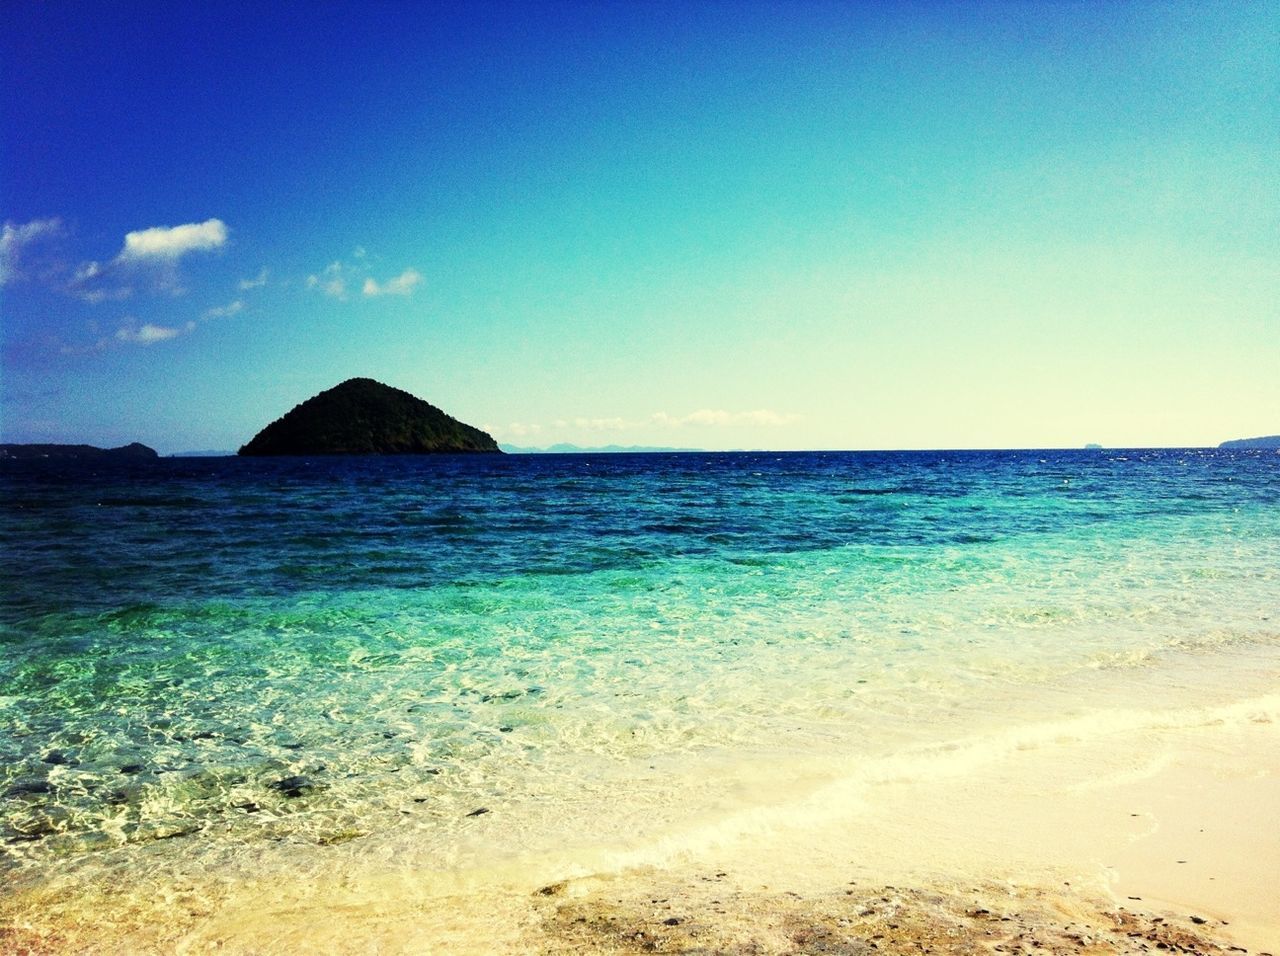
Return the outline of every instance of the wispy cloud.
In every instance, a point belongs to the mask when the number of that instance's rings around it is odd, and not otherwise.
[[[362,289],[364,295],[370,297],[388,295],[409,296],[422,283],[423,277],[414,268],[406,268],[400,275],[380,284],[371,277],[365,279]]]
[[[0,286],[16,279],[30,280],[91,305],[122,301],[142,292],[179,294],[185,291],[180,283],[179,264],[186,255],[220,249],[228,242],[228,227],[218,218],[170,227],[160,226],[127,232],[119,252],[111,259],[74,261],[59,251],[70,230],[58,216],[23,223],[5,222],[0,229]],[[87,355],[118,347],[154,345],[189,334],[203,321],[236,315],[247,307],[241,297],[226,304],[213,307],[185,322],[166,323],[141,320],[129,314],[114,320],[114,332],[96,320],[88,322],[87,332],[92,336],[87,343],[63,343],[54,335],[45,336],[45,346],[67,355]],[[264,267],[256,279],[243,280],[240,288],[255,288],[266,283],[268,272]],[[50,240],[60,240],[53,249],[35,247]]]
[[[498,432],[509,436],[522,438],[542,434],[543,426],[539,424],[530,424],[515,422],[504,427],[483,425],[483,430],[490,432]]]
[[[192,330],[195,326],[193,322],[188,322],[184,327],[172,327],[146,323],[139,326],[129,326],[121,327],[115,334],[115,338],[118,342],[147,346],[160,342],[172,339]]]
[[[170,227],[153,227],[126,233],[122,250],[110,261],[84,261],[67,276],[65,266],[57,283],[65,293],[91,304],[122,300],[131,296],[137,288],[148,288],[152,291],[178,295],[186,291],[180,280],[177,262],[190,252],[215,250],[226,244],[228,232],[225,223],[215,218],[203,222]]]
[[[772,427],[787,425],[799,421],[802,416],[763,409],[736,412],[720,409],[701,409],[682,415],[657,412],[645,418],[629,419],[618,417],[581,417],[556,419],[549,424],[514,422],[494,430],[506,436],[522,438],[542,434],[546,432],[561,433],[575,430],[581,432],[614,432],[648,430],[673,430],[691,428],[714,428],[736,426]]]
[[[132,287],[122,283],[116,270],[109,264],[105,265],[96,261],[88,261],[76,268],[65,286],[65,292],[90,304],[96,304],[106,301],[119,301],[130,297],[133,292]]]
[[[672,416],[664,412],[658,412],[651,416],[650,423],[659,426],[680,428],[691,426],[699,427],[741,425],[766,426],[777,426],[790,424],[799,420],[799,416],[792,414],[784,414],[764,409],[736,412],[714,409],[701,409],[683,416]]]
[[[267,268],[263,267],[256,278],[252,279],[244,279],[239,281],[238,288],[241,292],[265,286],[268,280],[269,273]]]
[[[307,288],[319,290],[326,295],[339,300],[345,301],[347,297],[346,288],[346,270],[342,262],[334,261],[318,274],[312,274],[307,277],[306,284]]]
[[[350,295],[357,292],[367,298],[390,296],[408,297],[425,281],[421,273],[410,266],[398,275],[381,282],[371,275],[366,250],[358,245],[354,252],[355,262],[335,260],[323,269],[306,277],[305,287],[340,301],[347,301]]]
[[[629,427],[629,422],[621,418],[592,418],[578,417],[569,422],[573,427],[593,431],[619,431]]]
[[[19,265],[23,250],[32,244],[59,235],[63,230],[62,221],[56,217],[51,217],[18,224],[7,220],[0,229],[0,285],[4,285],[20,276]]]
[[[206,320],[215,318],[228,317],[236,314],[244,309],[244,302],[241,300],[235,300],[225,306],[210,308],[204,312],[202,318]]]
[[[36,254],[33,262],[24,252],[37,243],[63,235],[66,231],[61,218],[51,217],[20,224],[6,222],[0,230],[0,286],[29,274],[49,287],[91,304],[127,299],[140,284],[158,292],[178,294],[184,291],[179,280],[177,262],[188,253],[215,250],[227,244],[228,232],[226,224],[218,218],[171,227],[161,226],[127,232],[119,253],[109,261],[87,260],[74,267],[66,260],[46,252]]]
[[[215,217],[200,223],[192,223],[171,227],[159,226],[127,233],[123,248],[117,258],[123,261],[151,260],[174,261],[186,254],[195,251],[208,251],[222,247],[227,242],[228,232],[225,222]]]
[[[62,355],[89,355],[102,352],[115,347],[138,345],[148,346],[174,339],[191,332],[196,328],[196,322],[189,321],[182,325],[168,326],[151,323],[139,323],[134,317],[127,317],[113,334],[100,336],[88,345],[61,344],[59,350]],[[91,328],[96,329],[97,323],[91,323]]]

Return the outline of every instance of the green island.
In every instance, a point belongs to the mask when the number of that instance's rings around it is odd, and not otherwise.
[[[453,418],[435,406],[407,392],[367,378],[352,378],[303,402],[267,426],[237,452],[240,456],[371,455],[458,453],[501,453],[496,441],[486,432]]]

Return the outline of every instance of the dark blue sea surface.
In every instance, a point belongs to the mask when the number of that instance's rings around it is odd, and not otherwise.
[[[4,624],[19,624],[24,613],[74,606],[81,609],[216,596],[283,595],[306,588],[422,587],[527,574],[574,574],[700,555],[734,559],[861,545],[916,547],[966,545],[1114,522],[1275,505],[1280,495],[1280,458],[1271,453],[1206,450],[1143,450],[1117,453],[1091,451],[442,456],[287,459],[168,459],[141,465],[6,462],[0,471],[6,553]]]

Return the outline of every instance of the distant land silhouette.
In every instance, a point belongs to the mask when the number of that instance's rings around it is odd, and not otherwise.
[[[459,421],[414,395],[368,378],[352,378],[303,402],[267,426],[237,452],[241,456],[304,455],[379,455],[453,453],[501,453],[496,441],[487,433]]]
[[[1280,449],[1280,435],[1272,435],[1253,438],[1237,439],[1222,442],[1218,447],[1224,449]]]
[[[127,445],[115,448],[104,448],[83,444],[0,444],[0,459],[34,460],[39,459],[68,460],[151,460],[159,457],[155,450],[140,443],[134,442]]]

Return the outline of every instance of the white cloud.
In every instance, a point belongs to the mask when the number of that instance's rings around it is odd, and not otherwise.
[[[347,301],[349,292],[354,293],[357,288],[364,297],[394,296],[410,296],[423,282],[423,276],[414,268],[407,268],[399,275],[380,283],[368,274],[368,268],[364,260],[365,253],[361,246],[355,249],[356,262],[350,263],[339,260],[333,261],[321,271],[307,276],[305,282],[306,287],[341,301]]]
[[[245,291],[264,286],[268,279],[268,271],[264,266],[260,271],[256,278],[240,280],[238,284],[238,290]]]
[[[89,261],[83,263],[60,285],[66,293],[91,304],[125,299],[133,294],[135,285],[140,282],[151,291],[179,295],[186,291],[181,283],[177,265],[180,258],[188,252],[217,249],[227,241],[227,228],[221,220],[209,219],[203,223],[182,225],[175,227],[157,227],[126,233],[123,250],[109,262]]]
[[[236,300],[225,306],[211,308],[205,311],[202,318],[206,319],[232,316],[243,310],[245,303],[241,300]]]
[[[406,268],[400,275],[380,284],[370,277],[365,279],[362,290],[363,294],[370,297],[385,295],[409,296],[422,283],[423,277],[414,268]]]
[[[577,428],[595,431],[618,431],[628,427],[629,423],[621,418],[586,418],[580,417],[574,419],[572,423]]]
[[[130,297],[133,290],[128,287],[118,287],[109,289],[70,289],[71,294],[85,302],[95,305],[105,301],[121,301]]]
[[[553,433],[561,433],[570,429],[591,432],[614,432],[659,429],[707,428],[731,426],[748,426],[767,427],[791,424],[800,420],[802,416],[780,413],[765,409],[735,412],[719,409],[700,409],[685,415],[674,415],[664,412],[657,412],[644,419],[627,419],[620,417],[578,417],[571,419],[558,419],[546,426],[539,424],[514,422],[499,430],[504,435],[514,437],[526,437],[539,434],[546,430]]]
[[[516,437],[527,437],[531,435],[536,435],[542,433],[542,426],[537,424],[528,424],[515,422],[508,425],[505,430],[505,433]],[[496,429],[484,429],[491,432]]]
[[[78,283],[92,280],[102,275],[104,270],[100,263],[96,261],[91,261],[83,264],[75,270],[72,281]]]
[[[60,354],[70,356],[78,356],[99,353],[112,345],[112,340],[108,338],[100,338],[95,342],[88,345],[75,345],[64,343],[60,345],[58,350]]]
[[[306,281],[308,289],[318,289],[326,295],[341,300],[346,300],[346,281],[344,275],[344,265],[339,261],[334,261],[320,273],[309,275]]]
[[[188,322],[184,327],[174,327],[162,326],[148,323],[138,326],[131,324],[121,327],[115,334],[115,339],[119,342],[146,346],[175,338],[194,329],[195,322]]]
[[[122,261],[154,260],[175,261],[187,252],[212,250],[223,246],[227,239],[227,227],[220,219],[212,218],[202,223],[185,224],[174,227],[155,227],[126,233],[124,246],[118,257]]]
[[[0,229],[0,285],[4,285],[18,276],[18,264],[22,249],[31,244],[58,235],[62,230],[62,223],[59,218],[51,217],[19,224],[7,220]]]
[[[767,426],[779,426],[792,424],[801,420],[801,415],[789,413],[780,413],[770,410],[761,409],[752,411],[740,413],[742,421],[748,424]]]
[[[701,409],[684,416],[673,416],[663,412],[655,413],[651,418],[651,423],[666,427],[684,427],[690,425],[708,426],[729,424],[732,417],[729,412],[722,410]]]
[[[66,283],[65,292],[90,304],[98,304],[105,301],[119,301],[130,297],[134,291],[131,287],[120,283],[116,275],[119,271],[96,261],[88,261],[76,268],[71,278]]]
[[[799,416],[791,414],[784,414],[764,409],[739,412],[733,412],[717,409],[701,409],[683,416],[674,416],[664,412],[654,413],[650,418],[651,424],[667,427],[679,427],[694,426],[700,427],[738,425],[775,426],[790,424],[799,420]]]
[[[198,327],[196,321],[188,321],[182,325],[168,326],[148,322],[140,324],[133,316],[126,316],[123,323],[112,335],[100,335],[92,343],[81,345],[61,344],[59,350],[62,355],[82,356],[100,353],[113,348],[132,345],[147,346],[174,339],[192,332]],[[89,331],[95,334],[100,332],[99,322],[89,321]]]

